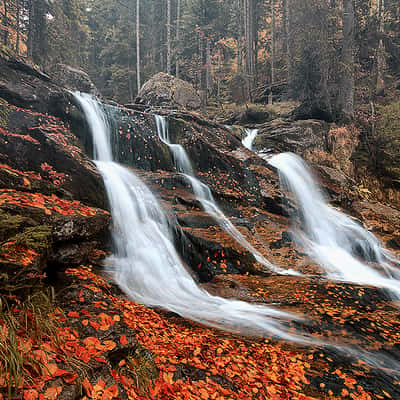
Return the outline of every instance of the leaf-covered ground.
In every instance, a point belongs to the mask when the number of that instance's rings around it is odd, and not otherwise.
[[[65,287],[58,295],[53,311],[47,316],[55,322],[56,334],[31,334],[35,320],[27,311],[15,304],[11,310],[14,315],[26,319],[26,324],[17,331],[16,343],[24,359],[23,368],[29,375],[18,383],[18,395],[11,398],[40,399],[67,399],[71,398],[94,399],[299,399],[325,398],[374,399],[398,398],[400,383],[386,375],[372,370],[362,362],[341,357],[321,349],[304,350],[265,339],[245,338],[231,335],[186,321],[171,313],[150,309],[126,299],[108,280],[107,276],[100,276],[90,266],[65,270],[64,282]],[[398,343],[398,320],[364,321],[363,326],[356,316],[355,321],[360,330],[370,330],[371,334],[389,335],[382,338],[385,342]],[[311,284],[295,292],[290,300],[315,305],[312,293],[316,288]],[[346,318],[346,309],[322,304],[316,311],[326,318]],[[277,298],[279,281],[269,287],[256,282],[260,299]],[[2,340],[7,340],[8,328],[0,318]],[[0,377],[0,385],[5,391],[9,378],[3,373]],[[380,385],[372,384],[371,379],[380,379]],[[328,285],[325,290],[335,292],[333,286]],[[262,286],[265,292],[259,293]]]

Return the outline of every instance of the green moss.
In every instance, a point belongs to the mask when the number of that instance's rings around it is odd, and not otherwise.
[[[123,367],[119,369],[119,374],[132,377],[136,382],[138,387],[141,394],[147,393],[154,380],[156,380],[159,375],[159,372],[156,366],[154,361],[153,356],[148,350],[139,345],[134,348],[134,350],[130,351],[126,358],[127,364]]]
[[[10,237],[15,235],[26,227],[29,222],[26,218],[19,215],[11,215],[4,212],[0,210],[0,243],[6,240]]]
[[[22,245],[34,250],[40,253],[44,253],[48,251],[52,244],[52,240],[51,238],[52,234],[52,230],[50,226],[44,225],[28,228],[23,232],[13,237],[12,240],[15,240],[16,245]]]
[[[5,100],[0,98],[0,128],[5,129],[5,131],[8,127],[9,115],[11,113],[12,109],[12,108]]]

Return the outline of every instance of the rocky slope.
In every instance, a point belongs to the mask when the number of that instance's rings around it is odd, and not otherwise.
[[[24,62],[3,54],[0,58],[0,205],[1,221],[0,274],[1,286],[0,339],[23,355],[17,380],[14,367],[9,364],[0,373],[0,398],[93,399],[140,398],[147,399],[218,399],[395,398],[400,396],[399,383],[391,373],[376,369],[347,356],[323,349],[305,349],[264,339],[252,339],[234,336],[198,325],[161,310],[151,310],[127,300],[112,283],[112,271],[103,268],[105,255],[109,250],[109,215],[102,181],[89,157],[92,146],[84,118],[68,91],[59,87],[47,76]],[[176,171],[169,149],[158,139],[154,118],[151,113],[110,105],[106,107],[113,122],[113,140],[119,161],[130,166],[159,196],[166,211],[175,223],[175,241],[183,259],[203,286],[212,293],[275,305],[284,309],[306,314],[310,320],[304,328],[316,336],[358,345],[371,351],[380,350],[398,359],[400,314],[391,300],[377,289],[308,278],[280,276],[265,270],[248,251],[236,242],[203,210],[185,181]],[[322,271],[291,242],[288,214],[293,205],[283,199],[276,172],[262,159],[242,146],[240,130],[231,130],[191,112],[163,110],[168,117],[172,143],[181,143],[189,153],[197,176],[210,186],[218,203],[229,218],[258,251],[275,264],[319,276]],[[256,146],[277,151],[294,151],[317,164],[321,179],[336,203],[361,220],[391,247],[398,249],[400,212],[393,207],[364,199],[354,179],[349,158],[353,149],[347,145],[351,131],[314,121],[290,122],[275,120],[263,124]],[[38,293],[47,294],[38,306],[36,299]]]

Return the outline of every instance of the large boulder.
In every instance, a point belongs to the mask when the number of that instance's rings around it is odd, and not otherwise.
[[[300,155],[304,157],[304,153],[308,150],[315,150],[326,151],[329,131],[329,124],[317,120],[293,121],[281,119],[276,119],[261,126],[258,135],[254,141],[253,146],[258,151],[271,151],[277,153],[289,151]]]
[[[31,65],[24,60],[6,52],[0,48],[0,98],[13,105],[44,114],[48,114],[65,117],[66,115],[71,95],[66,90],[59,86],[46,74],[33,65]]]
[[[198,109],[201,105],[201,100],[199,95],[195,89],[190,83],[162,72],[155,75],[143,85],[136,99],[136,103],[154,106],[165,106],[171,108],[179,108]]]
[[[97,95],[99,94],[97,89],[91,79],[87,73],[71,66],[59,63],[54,66],[51,71],[51,74],[55,81],[56,81],[61,85],[71,90],[75,91],[79,91],[92,94]]]

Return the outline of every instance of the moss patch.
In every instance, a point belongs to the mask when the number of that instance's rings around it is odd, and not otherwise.
[[[52,244],[51,233],[52,235],[52,227],[45,225],[41,225],[39,226],[27,228],[23,233],[18,234],[12,238],[17,246],[24,246],[37,252],[42,254],[47,252],[50,248]]]
[[[15,235],[19,232],[23,230],[27,226],[31,226],[34,222],[22,216],[18,215],[11,215],[0,210],[0,243]]]
[[[0,128],[5,129],[9,128],[8,127],[9,114],[13,111],[12,108],[5,100],[0,98]]]

